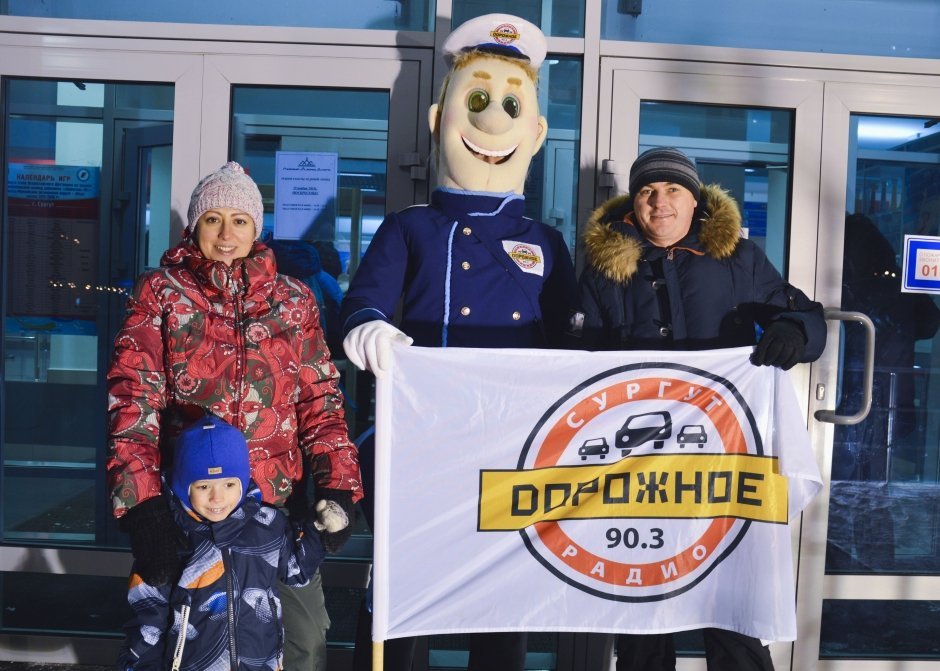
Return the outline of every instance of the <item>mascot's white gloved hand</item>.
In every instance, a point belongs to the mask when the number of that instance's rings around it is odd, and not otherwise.
[[[360,369],[369,371],[376,375],[386,372],[390,364],[390,350],[392,342],[398,342],[405,345],[411,345],[414,340],[392,325],[382,320],[373,320],[360,325],[354,328],[348,333],[343,342],[343,348],[349,360]]]

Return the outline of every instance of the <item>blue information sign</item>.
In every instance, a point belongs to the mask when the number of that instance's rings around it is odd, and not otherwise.
[[[932,236],[926,236],[906,235],[904,239],[903,271],[902,280],[902,291],[909,293],[940,293],[940,237]]]

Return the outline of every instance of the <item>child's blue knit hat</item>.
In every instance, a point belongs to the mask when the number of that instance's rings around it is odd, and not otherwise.
[[[247,443],[241,431],[215,416],[207,415],[184,430],[177,439],[171,482],[172,490],[187,509],[192,510],[189,489],[192,483],[199,480],[227,478],[231,477],[238,478],[241,483],[241,502],[249,489],[250,468]]]

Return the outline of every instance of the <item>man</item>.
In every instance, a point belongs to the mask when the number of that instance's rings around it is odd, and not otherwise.
[[[750,360],[756,365],[772,365],[784,369],[819,358],[826,343],[826,328],[822,306],[785,281],[756,244],[741,237],[741,219],[737,203],[717,185],[702,186],[693,160],[675,148],[656,148],[643,153],[630,168],[629,193],[606,202],[591,215],[584,237],[587,266],[580,279],[584,345],[588,349],[615,350],[623,349],[696,350],[756,345]],[[713,628],[703,629],[708,671],[773,670],[769,651],[759,640],[731,631]],[[675,669],[675,651],[671,634],[618,637],[618,671]]]
[[[531,160],[546,138],[547,122],[539,113],[536,89],[537,70],[546,55],[546,41],[537,27],[515,16],[496,14],[479,17],[460,26],[447,39],[442,48],[451,66],[438,103],[429,109],[429,124],[437,149],[438,189],[432,193],[431,203],[388,215],[375,235],[341,306],[345,352],[354,365],[379,375],[387,370],[391,342],[437,347],[546,347],[560,344],[577,294],[574,272],[568,248],[558,231],[525,217],[523,187]],[[522,671],[525,657],[525,635],[521,633],[471,634],[469,669],[481,671]],[[414,639],[396,639],[386,643],[385,668],[391,671],[410,669]],[[391,324],[400,300],[401,308],[398,326]],[[360,667],[361,645],[357,647],[356,669]],[[369,446],[360,447],[368,459]]]

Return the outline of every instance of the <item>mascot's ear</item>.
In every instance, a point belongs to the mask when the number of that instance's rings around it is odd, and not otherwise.
[[[538,120],[538,136],[533,148],[533,155],[539,151],[547,136],[548,124],[546,119],[544,116],[540,116]]]
[[[435,143],[439,145],[440,135],[440,118],[441,112],[439,104],[432,104],[428,111],[428,121],[431,134]]]

